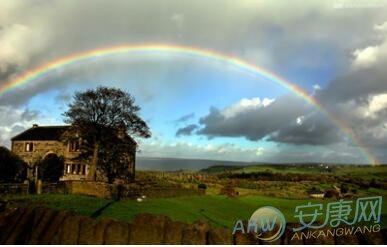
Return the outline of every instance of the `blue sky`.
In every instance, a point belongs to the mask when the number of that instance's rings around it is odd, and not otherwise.
[[[2,0],[0,4],[0,85],[38,66],[63,57],[98,48],[126,44],[160,43],[196,47],[239,58],[267,69],[300,86],[320,101],[323,106],[353,129],[355,136],[363,141],[370,154],[387,163],[387,73],[384,67],[387,60],[387,31],[386,6],[377,1],[360,0],[346,8],[341,8],[336,1],[294,1],[290,10],[288,5],[277,1],[242,0],[186,1],[175,0],[151,1],[118,1],[86,0],[81,2],[72,0],[33,3],[19,0]],[[340,129],[316,109],[278,85],[261,77],[234,66],[205,58],[160,52],[124,54],[97,58],[58,69],[43,78],[38,79],[0,96],[0,145],[10,146],[9,138],[36,123],[41,125],[62,124],[62,115],[73,93],[101,85],[119,87],[131,93],[142,108],[141,115],[150,125],[153,135],[151,139],[139,141],[142,156],[161,157],[178,157],[277,162],[328,162],[365,163],[369,161]],[[187,115],[186,121],[175,121]]]
[[[225,70],[221,64],[214,66],[205,59],[201,61],[191,61],[191,57],[179,58],[173,61],[161,59],[156,55],[153,61],[147,64],[141,62],[141,66],[146,68],[155,65],[163,67],[168,73],[160,72],[144,76],[131,70],[130,64],[127,71],[121,68],[119,73],[102,72],[92,77],[77,75],[82,78],[79,82],[70,77],[61,90],[51,90],[33,97],[29,100],[28,107],[32,110],[40,111],[41,117],[41,124],[63,124],[63,119],[61,115],[65,110],[74,91],[80,91],[100,85],[113,86],[119,87],[133,94],[138,104],[142,107],[141,116],[147,121],[157,138],[161,135],[163,142],[171,143],[178,142],[188,142],[194,144],[203,145],[214,144],[212,145],[233,144],[243,148],[272,147],[276,144],[263,141],[257,142],[248,141],[244,138],[235,138],[223,137],[210,139],[200,135],[179,137],[175,136],[177,130],[184,125],[197,122],[200,118],[208,113],[211,106],[222,109],[244,98],[267,98],[274,99],[289,92],[275,82],[269,81],[258,74],[254,75],[248,74],[237,67],[229,69],[229,64],[224,63]],[[183,122],[177,122],[176,120],[190,113],[194,116]],[[66,98],[66,102],[57,99],[61,96]],[[144,91],[152,96],[144,98]],[[153,142],[155,138],[151,138],[146,142]],[[80,65],[87,67],[88,63]],[[99,61],[100,66],[105,63]],[[56,78],[50,78],[53,82]],[[65,75],[65,71],[61,76]]]

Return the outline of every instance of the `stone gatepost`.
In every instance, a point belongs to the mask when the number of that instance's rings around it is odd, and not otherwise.
[[[42,191],[43,183],[41,179],[37,179],[36,184],[36,194],[42,194]]]

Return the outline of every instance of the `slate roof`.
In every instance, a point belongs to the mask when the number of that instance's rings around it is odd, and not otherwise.
[[[71,126],[35,126],[11,138],[11,141],[24,140],[59,140],[61,135],[63,134],[66,129],[70,127]]]
[[[37,141],[42,140],[40,141],[47,140],[59,140],[61,136],[70,126],[64,126],[66,125],[62,126],[34,126],[15,136],[11,138],[11,141]],[[128,139],[134,144],[138,144],[136,142],[131,136],[127,135]]]

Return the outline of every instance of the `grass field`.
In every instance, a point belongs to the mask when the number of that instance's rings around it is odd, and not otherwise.
[[[282,211],[285,216],[287,222],[298,222],[294,215],[294,210],[296,206],[307,204],[309,202],[327,204],[328,200],[291,200],[260,196],[243,196],[236,198],[228,198],[224,196],[202,196],[171,198],[166,198],[147,200],[140,202],[130,200],[114,202],[104,199],[84,196],[72,195],[48,195],[14,196],[2,197],[22,205],[44,205],[51,208],[70,210],[80,214],[90,216],[99,209],[111,202],[111,205],[104,209],[98,217],[107,217],[119,219],[124,221],[131,222],[136,214],[143,212],[165,215],[173,219],[188,223],[192,223],[201,218],[206,220],[212,225],[232,228],[236,220],[241,219],[248,219],[255,210],[263,206],[271,206],[276,207]],[[382,224],[383,228],[387,227],[387,207],[382,207]]]
[[[288,165],[251,165],[249,166],[234,167],[220,166],[216,166],[206,169],[206,172],[211,173],[219,173],[227,171],[234,173],[244,173],[261,172],[284,173],[311,174],[318,174],[322,173],[329,174],[337,176],[349,176],[353,178],[361,178],[366,180],[377,179],[385,180],[387,176],[387,165],[376,166],[362,165],[341,165],[329,166],[329,169],[325,169],[325,166],[322,167],[317,165],[310,166],[306,165],[296,166]]]

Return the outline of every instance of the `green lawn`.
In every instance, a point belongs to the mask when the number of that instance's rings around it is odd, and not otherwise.
[[[191,223],[201,218],[205,219],[214,225],[232,228],[236,220],[241,219],[248,219],[255,210],[263,206],[271,206],[276,207],[284,213],[287,222],[296,222],[294,215],[294,210],[296,206],[305,204],[311,201],[314,203],[323,202],[324,204],[330,201],[324,200],[320,201],[316,200],[292,200],[260,196],[245,196],[233,199],[228,198],[224,196],[195,196],[191,197],[165,198],[147,200],[142,202],[132,201],[122,201],[114,202],[101,213],[100,217],[107,217],[119,219],[124,221],[131,222],[138,213],[144,212],[165,215],[175,220]],[[77,213],[90,216],[96,211],[104,206],[111,201],[99,198],[74,195],[48,195],[12,196],[2,199],[8,199],[23,205],[44,205],[53,208],[71,210]],[[382,225],[387,227],[387,207],[383,207],[382,212]]]

